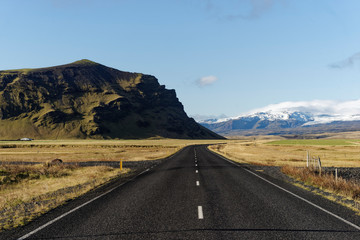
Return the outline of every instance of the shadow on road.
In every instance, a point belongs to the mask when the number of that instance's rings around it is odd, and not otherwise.
[[[358,231],[331,230],[319,229],[250,229],[238,229],[229,228],[225,229],[191,229],[177,230],[155,231],[150,231],[128,232],[116,232],[100,234],[88,235],[82,235],[60,236],[48,238],[40,238],[43,239],[74,239],[81,238],[86,239],[116,236],[137,235],[155,234],[159,234],[189,232],[199,233],[206,232],[272,232],[270,233],[279,232],[284,232],[288,233],[295,232],[300,233],[298,232],[309,233],[353,233],[360,232]]]

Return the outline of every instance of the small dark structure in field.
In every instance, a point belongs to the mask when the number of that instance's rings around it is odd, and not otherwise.
[[[51,162],[51,164],[61,164],[64,162],[60,159],[53,159]]]
[[[61,165],[63,164],[63,160],[56,158],[58,159],[54,159],[50,161],[48,161],[44,164],[48,167],[56,165]]]

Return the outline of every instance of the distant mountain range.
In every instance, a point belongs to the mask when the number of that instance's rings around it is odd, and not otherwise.
[[[153,137],[207,139],[222,137],[196,123],[194,119],[188,117],[174,90],[167,90],[164,85],[160,85],[155,77],[150,75],[120,71],[88,60],[81,60],[69,64],[58,66],[35,69],[25,69],[0,71],[0,139],[16,139],[25,137],[39,139],[90,138],[106,139],[121,138],[149,138]]]
[[[360,114],[338,114],[334,113],[324,114],[324,112],[318,113],[316,111],[310,112],[303,112],[292,109],[287,110],[283,108],[279,108],[275,105],[271,105],[275,108],[271,109],[267,108],[263,111],[253,112],[236,117],[221,119],[210,119],[198,122],[203,126],[219,134],[226,135],[246,135],[269,134],[275,135],[286,134],[304,134],[328,132],[353,131],[360,130]]]

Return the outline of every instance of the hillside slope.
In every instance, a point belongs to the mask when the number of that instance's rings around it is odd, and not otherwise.
[[[145,138],[154,137],[203,139],[204,138],[220,138],[222,137],[206,129],[187,116],[182,105],[177,98],[174,90],[167,90],[163,85],[159,85],[158,81],[155,77],[138,73],[123,72],[88,60],[82,60],[70,64],[40,69],[27,69],[0,71],[0,139],[14,139],[24,137],[48,139],[81,138]]]

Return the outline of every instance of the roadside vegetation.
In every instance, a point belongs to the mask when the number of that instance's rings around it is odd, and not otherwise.
[[[55,165],[51,166],[45,165],[0,165],[0,230],[13,228],[24,224],[44,213],[64,203],[69,200],[77,197],[102,184],[115,177],[122,175],[126,175],[130,169],[121,170],[103,166],[95,167],[78,167],[74,165]]]
[[[344,199],[353,200],[356,204],[345,204],[355,210],[359,212],[360,200],[360,183],[352,179],[346,180],[340,177],[336,179],[334,175],[330,173],[321,174],[317,171],[310,168],[300,167],[285,166],[281,168],[282,172],[291,177],[297,180],[303,182],[307,186],[314,186],[318,188],[340,196]]]

